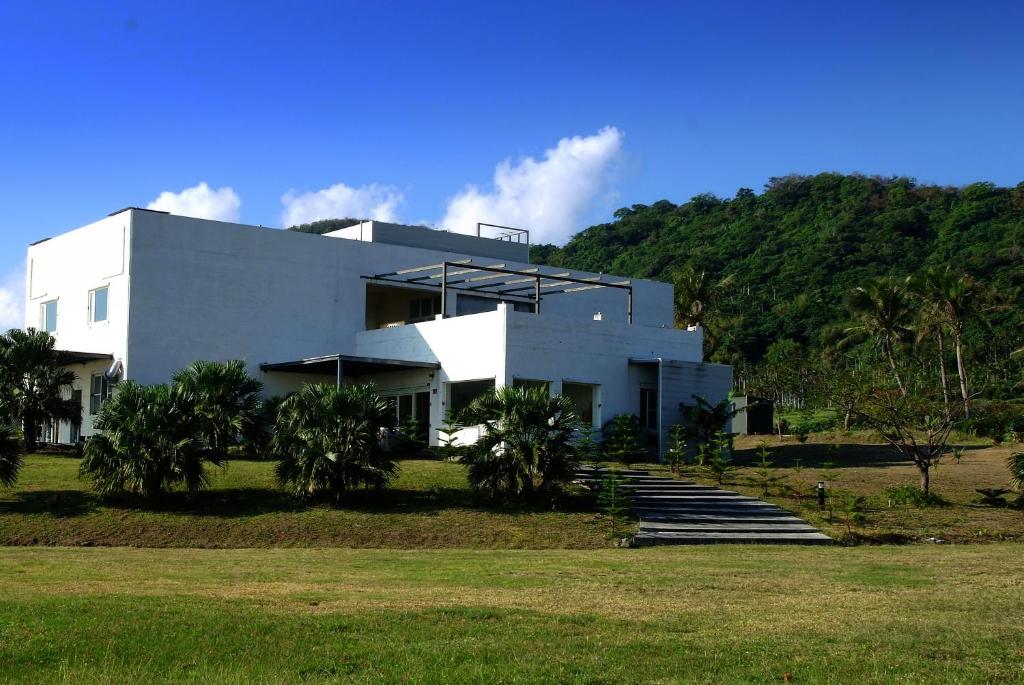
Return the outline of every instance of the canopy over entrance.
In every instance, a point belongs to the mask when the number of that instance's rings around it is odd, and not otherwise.
[[[417,369],[428,369],[435,370],[441,367],[439,363],[377,358],[336,354],[301,359],[293,361],[260,364],[261,371],[330,375],[334,375],[339,385],[343,376],[347,374],[355,376],[359,375]]]
[[[583,276],[577,276],[571,271],[544,270],[539,266],[522,269],[510,269],[503,263],[480,265],[467,258],[366,276],[362,278],[372,281],[439,288],[442,299],[442,312],[447,312],[446,302],[448,290],[452,290],[503,297],[522,298],[533,303],[535,313],[539,313],[542,296],[573,293],[602,288],[626,290],[627,295],[627,315],[630,324],[633,319],[633,288],[630,280],[609,281],[603,274]]]

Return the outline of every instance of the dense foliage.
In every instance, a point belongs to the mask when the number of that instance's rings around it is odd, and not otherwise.
[[[195,409],[210,447],[222,454],[245,438],[253,435],[257,430],[262,404],[259,397],[262,387],[261,383],[248,375],[244,362],[239,359],[226,362],[196,361],[186,368],[174,374],[173,381],[189,393],[195,402]]]
[[[20,449],[17,431],[9,426],[0,425],[0,486],[12,486],[16,481],[24,460]]]
[[[339,501],[347,492],[360,487],[385,487],[397,473],[398,467],[383,445],[383,430],[392,423],[387,402],[375,392],[372,386],[358,385],[339,387],[324,385],[307,385],[281,403],[271,449],[280,459],[277,469],[277,477],[282,486],[292,494],[303,499],[328,499]]]
[[[94,424],[99,432],[86,441],[81,468],[82,475],[92,481],[99,492],[106,495],[129,493],[151,500],[177,485],[183,485],[187,491],[194,492],[206,487],[208,480],[206,463],[223,464],[224,456],[209,448],[204,431],[205,422],[196,408],[196,400],[189,390],[178,384],[145,386],[129,380],[121,383],[112,398],[104,402]]]
[[[35,452],[37,447],[37,431],[46,419],[80,421],[81,406],[64,396],[69,393],[76,374],[60,365],[60,353],[55,348],[55,339],[49,333],[30,328],[26,330],[12,329],[0,336],[0,424],[15,424],[21,426],[25,453]]]
[[[1019,289],[1024,283],[1024,182],[1010,189],[980,182],[960,188],[921,185],[908,178],[881,178],[825,173],[813,176],[772,177],[761,195],[741,188],[731,200],[702,194],[679,206],[666,200],[617,210],[614,221],[585,229],[560,249],[549,245],[534,246],[533,259],[539,263],[680,282],[685,288],[717,301],[712,321],[702,307],[677,302],[677,317],[688,320],[698,313],[705,321],[709,358],[740,365],[759,362],[774,341],[792,340],[805,347],[818,347],[836,326],[845,326],[850,318],[846,305],[853,290],[883,276],[904,277],[928,267],[954,266],[1009,299],[1008,305],[990,314],[991,329],[969,321],[964,332],[974,364],[1003,363],[1010,350],[1020,348],[1024,310]]]
[[[528,500],[536,496],[549,496],[570,481],[577,465],[576,434],[580,421],[571,398],[563,396],[550,397],[546,389],[504,386],[479,397],[469,404],[459,418],[463,425],[481,425],[481,436],[475,443],[467,447],[461,461],[468,465],[468,477],[472,487],[490,499]]]
[[[320,235],[352,226],[360,223],[364,219],[346,218],[337,218],[335,219],[325,219],[289,227],[287,230]]]

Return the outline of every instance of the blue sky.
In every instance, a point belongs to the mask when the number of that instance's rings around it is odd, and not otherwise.
[[[119,207],[154,203],[178,211],[271,226],[341,212],[458,227],[474,219],[524,224],[556,243],[621,206],[667,198],[679,202],[706,190],[730,197],[741,185],[759,190],[770,175],[831,171],[911,175],[924,182],[958,185],[981,179],[1012,186],[1024,178],[1024,4],[920,2],[547,2],[106,3],[5,3],[0,10],[0,174],[0,319],[17,292],[26,243],[90,222]]]

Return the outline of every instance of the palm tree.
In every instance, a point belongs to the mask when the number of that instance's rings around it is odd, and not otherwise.
[[[726,276],[717,282],[712,282],[705,271],[697,271],[692,267],[688,266],[674,273],[673,278],[676,324],[681,327],[696,326],[704,326],[711,310],[711,306],[717,291],[726,287],[732,283],[733,275]]]
[[[125,493],[135,494],[147,499],[154,499],[171,487],[182,483],[190,494],[204,488],[209,483],[205,464],[223,465],[223,457],[209,449],[203,431],[203,418],[196,410],[195,397],[184,387],[177,385],[160,385],[144,386],[132,381],[124,381],[114,396],[103,404],[94,425],[99,432],[87,440],[80,469],[83,476],[92,480],[98,491],[105,495]]]
[[[577,464],[576,433],[581,424],[572,399],[565,396],[551,397],[546,389],[505,386],[476,398],[464,410],[460,418],[464,424],[482,426],[481,435],[461,459],[469,468],[468,477],[472,487],[490,498],[529,499],[537,494],[550,492],[570,480]]]
[[[924,306],[920,312],[916,326],[918,343],[934,336],[937,343],[940,377],[946,414],[950,415],[950,397],[945,355],[945,341],[948,323],[943,306],[941,294],[945,289],[949,271],[943,271],[933,268],[929,268],[910,280],[911,292]]]
[[[361,486],[385,487],[397,473],[398,467],[383,447],[382,432],[390,423],[388,404],[368,385],[338,387],[327,385],[308,385],[284,401],[281,405],[271,448],[280,458],[276,473],[279,483],[294,495],[304,499],[329,498],[338,501],[349,491]]]
[[[935,280],[934,300],[953,336],[959,380],[965,418],[970,418],[970,394],[964,359],[964,334],[967,324],[973,320],[982,320],[982,314],[989,302],[989,295],[983,287],[969,275],[955,273],[948,266],[944,271],[936,273]]]
[[[182,387],[194,398],[197,411],[202,419],[204,433],[211,448],[220,454],[225,454],[228,448],[238,443],[242,436],[252,433],[259,416],[261,405],[259,395],[262,389],[262,383],[247,374],[244,361],[234,360],[225,363],[205,361],[197,361],[173,376],[174,382]]]
[[[64,398],[64,393],[69,393],[76,377],[73,372],[61,367],[60,353],[55,349],[55,340],[49,333],[30,328],[26,330],[12,329],[0,336],[0,416],[22,425],[24,451],[31,454],[37,450],[37,431],[45,419],[81,421],[81,404]]]
[[[7,486],[14,485],[23,462],[16,430],[8,426],[0,426],[0,485]]]
[[[895,359],[895,348],[899,343],[910,339],[914,310],[907,293],[905,280],[889,277],[876,280],[866,285],[854,288],[849,301],[849,306],[858,323],[846,329],[847,341],[860,336],[866,336],[875,340],[889,364],[901,394],[906,397],[907,391]]]

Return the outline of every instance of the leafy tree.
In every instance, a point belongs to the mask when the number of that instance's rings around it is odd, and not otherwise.
[[[469,485],[488,498],[510,500],[529,500],[539,495],[550,495],[570,481],[577,465],[576,432],[581,425],[572,399],[565,396],[551,397],[545,388],[504,386],[477,397],[464,410],[460,418],[467,425],[479,425],[483,429],[478,440],[467,448],[462,460],[468,467]]]
[[[735,434],[725,432],[730,420],[736,416],[737,412],[731,397],[726,398],[713,405],[701,396],[693,395],[694,404],[681,406],[683,421],[680,425],[681,438],[685,441],[694,443],[697,449],[710,446],[719,436],[724,436],[729,446]]]
[[[223,455],[209,449],[203,433],[203,419],[196,409],[196,398],[184,387],[177,385],[158,385],[144,386],[132,381],[124,381],[114,396],[103,404],[94,424],[98,432],[86,442],[80,468],[83,476],[91,480],[98,491],[105,495],[129,493],[151,500],[181,483],[190,494],[205,488],[208,482],[206,464],[220,465],[224,463]]]
[[[621,414],[614,417],[604,425],[602,430],[603,434],[602,451],[607,459],[623,463],[627,468],[635,462],[645,458],[646,452],[642,440],[642,431],[637,416],[630,414]]]
[[[11,486],[16,482],[18,474],[23,464],[23,459],[16,430],[12,427],[0,425],[0,485]]]
[[[60,354],[55,348],[55,339],[49,333],[30,328],[26,330],[13,329],[0,336],[0,418],[20,424],[22,428],[24,451],[31,454],[37,450],[37,434],[40,426],[45,419],[81,421],[81,405],[63,396],[69,394],[76,375],[62,366]]]
[[[878,432],[884,440],[916,466],[919,471],[921,492],[927,496],[930,491],[930,472],[947,452],[948,437],[960,413],[945,414],[935,403],[916,395],[908,395],[890,388],[874,388],[867,396],[858,411],[859,418]]]
[[[397,473],[398,467],[382,445],[382,431],[390,422],[387,403],[369,385],[352,385],[339,388],[332,385],[311,384],[286,399],[281,405],[271,448],[280,458],[276,471],[277,479],[287,491],[301,499],[329,499],[338,502],[349,492],[360,487],[385,487]]]
[[[259,396],[263,386],[260,382],[248,375],[243,360],[225,362],[197,361],[185,369],[174,374],[173,381],[193,398],[196,410],[201,420],[202,431],[210,448],[218,453],[226,454],[229,447],[237,445],[244,436],[252,433],[259,418],[261,404]]]
[[[613,539],[622,538],[626,531],[626,523],[629,510],[629,495],[624,488],[625,480],[614,471],[609,471],[601,478],[598,494],[598,503],[602,513],[608,518],[609,526],[608,538]]]
[[[914,309],[907,293],[906,281],[894,278],[882,278],[853,289],[849,302],[850,311],[859,322],[846,330],[851,339],[855,336],[865,336],[875,341],[881,350],[892,371],[895,380],[902,394],[906,396],[907,390],[896,361],[895,350],[897,345],[910,339],[912,335],[911,329],[914,313]]]

